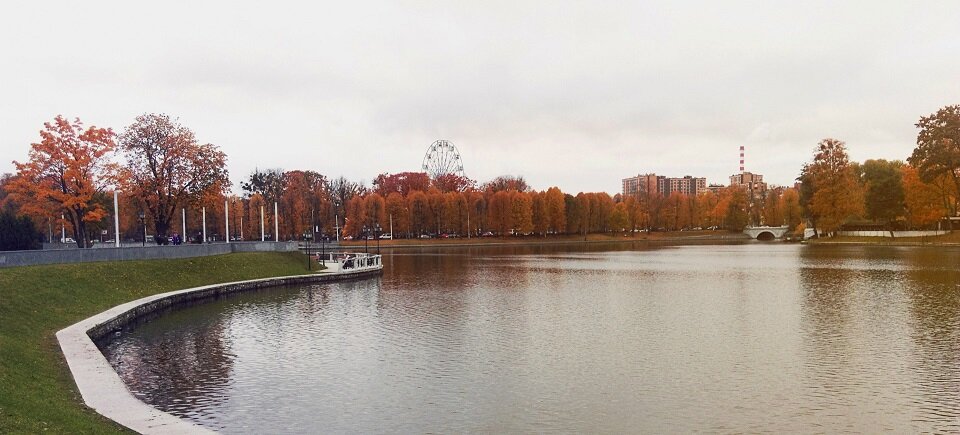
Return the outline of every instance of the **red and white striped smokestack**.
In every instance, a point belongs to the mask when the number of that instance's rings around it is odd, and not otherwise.
[[[742,174],[745,170],[744,165],[744,160],[745,148],[742,144],[740,147],[740,171]]]

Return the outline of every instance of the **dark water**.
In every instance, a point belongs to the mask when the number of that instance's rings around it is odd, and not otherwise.
[[[134,393],[146,402],[209,427],[232,433],[625,432],[960,432],[960,250],[940,248],[829,247],[753,243],[671,247],[616,246],[424,250],[386,256],[384,277],[360,282],[259,291],[176,311],[133,329],[105,347],[106,354]]]

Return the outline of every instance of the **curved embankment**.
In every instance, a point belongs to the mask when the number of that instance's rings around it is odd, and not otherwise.
[[[212,431],[152,407],[134,397],[97,347],[93,342],[148,314],[165,308],[243,291],[278,286],[360,279],[381,274],[382,268],[332,274],[320,274],[279,277],[210,285],[175,291],[149,296],[117,306],[58,331],[56,336],[84,402],[99,413],[137,432],[155,434],[178,433],[212,433]]]

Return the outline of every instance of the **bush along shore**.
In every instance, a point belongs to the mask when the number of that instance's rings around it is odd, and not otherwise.
[[[129,431],[84,406],[59,348],[55,335],[56,331],[119,304],[154,294],[211,284],[271,277],[307,274],[305,256],[298,252],[270,253],[240,253],[184,259],[114,262],[35,266],[0,269],[0,433],[100,433]]]

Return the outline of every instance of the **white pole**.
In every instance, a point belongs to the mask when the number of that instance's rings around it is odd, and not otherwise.
[[[391,239],[395,238],[394,237],[393,232],[393,228],[392,213],[388,216],[390,216],[390,231]]]
[[[261,241],[265,241],[264,226],[264,208],[262,204],[260,207],[260,217]]]
[[[469,208],[468,206],[467,213],[467,222],[468,226],[467,231],[467,238],[470,239],[471,228],[470,225],[470,217]]]
[[[335,214],[335,224],[336,236],[338,243],[340,240],[340,229],[339,224],[338,215]]]
[[[278,231],[278,204],[279,203],[275,202],[274,212],[274,216],[275,232],[274,231],[275,242],[279,241],[278,236],[279,236]]]
[[[240,230],[239,239],[242,240],[243,240],[243,219],[241,214],[240,223]]]
[[[206,223],[205,216],[205,207],[202,207],[202,232],[203,242],[201,243],[207,243]]]
[[[61,243],[66,243],[65,230],[65,215],[66,214],[62,213],[61,218]]]
[[[186,227],[185,212],[185,208],[182,208],[182,227],[181,240],[182,240],[187,236]]]
[[[115,247],[120,248],[119,225],[118,202],[118,191],[114,189],[114,213],[115,235]]]
[[[225,225],[226,243],[230,243],[229,221],[229,205],[228,200],[225,200]]]

